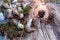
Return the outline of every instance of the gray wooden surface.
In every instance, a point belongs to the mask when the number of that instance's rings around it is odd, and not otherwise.
[[[55,18],[58,19],[54,21],[57,22],[53,25],[47,25],[39,23],[39,20],[37,20],[38,25],[36,26],[40,27],[35,31],[30,34],[26,35],[28,36],[17,38],[18,39],[14,38],[13,40],[60,40],[60,25],[59,27],[60,23],[59,24],[60,20],[60,11],[59,13],[60,7],[56,6],[58,5],[56,4],[57,5],[53,4],[54,8],[57,8],[55,9],[56,13],[57,13]],[[27,2],[26,0],[24,1]],[[51,7],[52,7],[52,6],[51,5]],[[57,11],[56,12],[56,10],[57,10]],[[58,14],[59,14],[59,15],[58,16]],[[57,26],[56,27],[56,25],[57,25]]]

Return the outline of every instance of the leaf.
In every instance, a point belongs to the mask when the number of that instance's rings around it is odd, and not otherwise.
[[[25,6],[27,7],[23,8],[23,14],[28,14],[30,9],[32,8],[29,6]]]

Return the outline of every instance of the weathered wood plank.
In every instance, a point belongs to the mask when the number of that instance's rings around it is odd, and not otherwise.
[[[57,39],[54,33],[51,25],[47,25],[46,28],[46,29],[51,40],[57,40]]]
[[[38,19],[36,23],[38,28],[38,32],[37,30],[38,35],[36,36],[38,36],[37,39],[40,40],[45,40],[43,33],[42,28],[40,21],[40,19]]]
[[[47,31],[45,27],[47,26],[43,24],[42,23],[42,28],[43,34],[45,38],[45,40],[50,40],[49,36],[48,35]]]

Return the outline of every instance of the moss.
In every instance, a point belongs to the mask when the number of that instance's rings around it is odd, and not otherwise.
[[[25,6],[27,7],[23,8],[23,14],[28,14],[30,9],[32,8],[29,6]]]

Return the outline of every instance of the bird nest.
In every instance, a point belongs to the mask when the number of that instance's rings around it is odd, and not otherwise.
[[[4,36],[6,32],[9,39],[10,38],[19,37],[23,37],[28,34],[30,34],[24,29],[26,28],[23,29],[19,28],[15,25],[10,24],[12,23],[6,23],[8,24],[4,24],[0,25],[0,31]],[[28,16],[28,14],[30,7],[28,6],[24,8],[23,7],[23,11],[24,17],[27,16]],[[25,21],[23,20],[26,18],[21,18],[23,19],[20,19],[21,23],[25,25]]]
[[[0,31],[4,36],[6,32],[8,34],[6,35],[10,38],[17,37],[21,37],[19,36],[23,37],[28,34],[25,30],[26,29],[19,29],[15,26],[8,23],[9,24],[1,25],[0,26]]]

